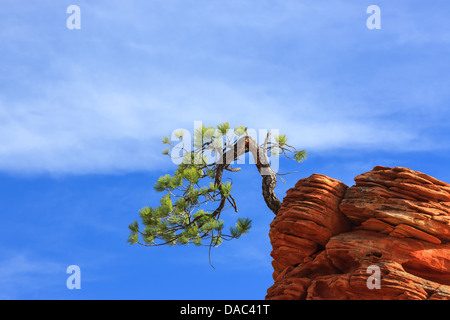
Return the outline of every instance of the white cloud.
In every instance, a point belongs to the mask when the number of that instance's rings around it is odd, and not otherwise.
[[[9,32],[0,34],[2,41],[22,46],[24,51],[32,49],[39,60],[26,55],[14,60],[12,48],[7,50],[10,71],[22,68],[11,76],[11,92],[0,92],[0,170],[24,172],[91,173],[158,169],[167,165],[160,153],[162,137],[181,127],[192,131],[194,121],[199,120],[211,125],[224,121],[253,128],[274,128],[286,133],[295,146],[315,152],[346,148],[417,150],[436,148],[431,136],[423,136],[423,130],[434,124],[422,121],[432,119],[447,96],[445,86],[436,86],[437,80],[420,83],[423,77],[433,78],[436,67],[430,59],[425,66],[418,67],[411,62],[387,63],[386,44],[404,45],[406,40],[396,41],[396,33],[408,34],[408,23],[400,21],[403,28],[389,29],[386,41],[378,40],[383,53],[378,66],[373,66],[364,58],[373,49],[364,30],[365,12],[349,2],[339,1],[327,7],[299,5],[296,1],[286,1],[279,5],[267,0],[255,10],[245,2],[228,2],[225,8],[210,4],[204,8],[178,1],[172,6],[164,2],[124,4],[120,3],[81,3],[83,18],[82,33],[74,34],[66,30],[55,31],[54,37],[61,41],[56,45],[50,37],[33,42],[33,48],[26,47],[26,40],[38,26],[23,24],[18,30],[18,43]],[[426,110],[420,110],[428,101],[432,97],[432,106]],[[361,20],[361,29],[354,29]]]
[[[19,253],[9,255],[0,260],[0,299],[21,299],[25,293],[38,292],[43,289],[56,286],[58,277],[56,275],[65,273],[65,269],[61,264],[50,261],[38,260],[30,258],[29,254]]]
[[[229,120],[233,126],[242,124],[257,129],[277,129],[289,135],[291,141],[300,147],[318,151],[337,148],[404,148],[411,147],[410,143],[419,138],[416,133],[406,126],[368,119],[363,115],[349,116],[350,110],[345,108],[334,110],[334,106],[300,101],[292,105],[286,105],[267,95],[263,90],[248,90],[225,83],[201,82],[171,83],[168,91],[120,92],[119,88],[102,87],[100,83],[79,84],[75,82],[69,90],[63,85],[50,87],[42,100],[17,102],[10,106],[4,101],[0,103],[3,124],[0,128],[0,169],[16,171],[42,171],[72,173],[89,173],[156,169],[163,164],[161,138],[178,128],[184,128],[192,132],[195,120],[200,120],[208,126]]]

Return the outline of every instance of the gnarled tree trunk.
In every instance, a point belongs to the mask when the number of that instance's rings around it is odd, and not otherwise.
[[[221,178],[224,169],[232,171],[236,170],[229,167],[233,161],[237,160],[238,157],[249,152],[254,156],[256,166],[263,179],[262,182],[262,194],[267,205],[272,212],[276,215],[281,206],[281,202],[274,192],[277,182],[276,174],[270,166],[267,150],[267,146],[270,136],[270,132],[266,138],[263,146],[258,146],[257,142],[250,136],[245,136],[239,139],[232,148],[223,154],[222,163],[218,165],[218,169],[216,177],[216,181]]]

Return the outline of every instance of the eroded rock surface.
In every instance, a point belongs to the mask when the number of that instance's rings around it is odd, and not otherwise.
[[[270,237],[273,248],[272,258],[274,284],[267,291],[266,299],[450,299],[450,185],[425,174],[405,168],[376,167],[371,171],[355,177],[355,185],[349,188],[340,181],[318,174],[299,180],[293,189],[288,190],[282,206],[271,225]],[[370,285],[375,276],[380,279],[379,288]]]

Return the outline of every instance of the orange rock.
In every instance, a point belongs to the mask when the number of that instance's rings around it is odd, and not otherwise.
[[[340,204],[340,211],[349,218],[353,224],[358,225],[370,219],[376,219],[394,226],[403,224],[403,227],[394,231],[392,235],[411,237],[433,242],[439,241],[450,241],[450,185],[422,173],[405,168],[396,168],[376,167],[371,171],[360,175],[355,178],[356,184],[348,189],[344,198]],[[412,232],[413,228],[417,231]]]
[[[416,299],[450,299],[450,185],[425,174],[405,168],[390,168],[377,166],[373,170],[355,177],[355,185],[349,188],[337,180],[316,174],[298,181],[294,188],[288,191],[281,208],[271,225],[270,237],[273,248],[274,283],[267,291],[266,299]],[[368,283],[374,269],[378,274],[380,287],[371,289]]]
[[[355,227],[355,229],[362,229],[366,230],[377,231],[381,233],[384,233],[389,234],[393,232],[394,228],[393,226],[380,220],[374,218],[370,218],[367,220],[362,222],[360,227]]]
[[[439,239],[431,235],[417,229],[411,226],[403,224],[398,224],[394,229],[394,230],[389,233],[389,235],[393,236],[402,237],[400,238],[406,237],[419,239],[430,242],[440,244],[441,242]]]
[[[319,248],[325,246],[331,236],[350,230],[350,224],[346,217],[339,210],[339,204],[345,193],[347,186],[339,181],[322,175],[314,174],[309,177],[298,181],[294,188],[288,190],[282,206],[272,223],[269,235],[273,248],[271,255],[276,262],[272,264],[274,268],[274,280],[284,268],[302,263],[305,258],[316,252]]]

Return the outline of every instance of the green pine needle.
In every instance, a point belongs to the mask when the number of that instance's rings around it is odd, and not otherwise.
[[[303,160],[307,158],[307,154],[306,150],[303,150],[296,152],[294,156],[296,161],[298,162],[302,162]]]

